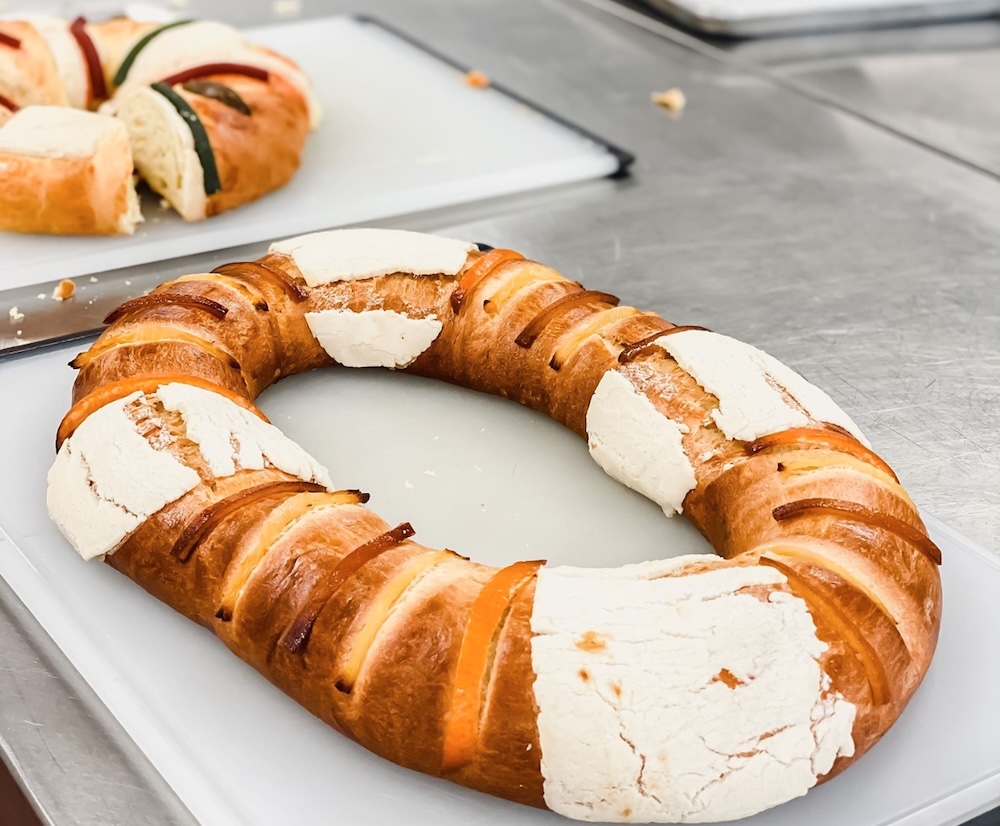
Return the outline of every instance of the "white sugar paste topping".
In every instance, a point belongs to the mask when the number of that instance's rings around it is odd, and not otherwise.
[[[476,248],[474,244],[416,232],[364,228],[318,232],[273,243],[269,252],[288,255],[292,258],[310,287],[339,281],[362,279],[397,273],[413,275],[456,275],[465,264],[469,252]]]
[[[659,578],[689,563],[709,561],[705,556],[691,556],[611,570],[544,568],[539,572],[532,617],[532,662],[546,806],[564,815],[588,821],[641,822],[704,822],[742,818],[806,793],[840,756],[852,755],[855,706],[829,690],[830,682],[817,661],[825,650],[804,601],[788,593],[769,601],[739,590],[751,586],[780,587],[785,576],[767,566],[736,567],[720,561],[708,572]]]
[[[18,111],[0,130],[0,153],[10,153],[33,157],[88,157],[96,154],[104,142],[115,141],[123,147],[127,145],[127,138],[124,126],[118,121],[105,115],[63,107],[47,106],[29,106]]]
[[[147,518],[195,487],[200,481],[199,475],[166,450],[156,449],[137,431],[135,423],[125,412],[125,407],[143,395],[138,392],[103,406],[85,419],[70,438],[64,441],[48,474],[47,506],[49,514],[64,535],[86,560],[112,551]]]
[[[407,366],[428,348],[441,332],[442,324],[436,317],[414,318],[394,311],[376,310],[357,312],[346,310],[326,310],[320,312],[306,313],[306,320],[310,329],[326,352],[340,364],[347,367],[378,367],[399,368]]]
[[[162,437],[167,428],[149,428],[150,417],[157,418],[148,403],[158,398],[166,410],[180,413],[188,439],[197,445],[210,471],[217,477],[230,476],[241,470],[274,467],[305,480],[331,487],[328,471],[281,431],[220,394],[182,383],[170,383],[149,394],[138,392],[103,406],[87,417],[61,446],[48,477],[47,503],[50,515],[79,554],[87,560],[111,552],[146,519],[200,484],[200,475],[171,452],[172,439]],[[143,417],[146,430],[162,434],[151,444],[125,409],[140,398],[147,402]]]
[[[682,437],[687,428],[661,414],[643,393],[638,392],[624,375],[613,370],[604,374],[590,401],[586,421],[589,450],[594,459],[609,475],[660,505],[666,515],[681,513],[684,498],[696,485],[694,470],[683,449]]]
[[[224,396],[209,390],[181,383],[170,383],[157,389],[156,394],[165,409],[179,413],[184,421],[187,438],[196,443],[213,474],[220,477],[231,475],[239,470],[264,468],[269,464],[301,479],[331,487],[328,471],[296,443],[284,435],[280,430]]]
[[[656,341],[706,390],[719,398],[719,407],[712,412],[713,420],[728,438],[749,441],[790,428],[808,426],[810,417],[817,422],[828,422],[845,428],[865,445],[869,444],[857,426],[825,392],[811,384],[793,370],[759,349],[729,337],[705,331],[691,330],[662,337]],[[781,388],[808,413],[808,417],[799,410],[787,404],[777,387]]]

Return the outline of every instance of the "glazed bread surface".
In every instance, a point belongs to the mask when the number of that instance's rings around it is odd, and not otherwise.
[[[580,285],[514,252],[395,231],[342,230],[282,241],[257,262],[238,262],[169,282],[111,314],[108,330],[73,362],[79,370],[49,484],[49,512],[83,556],[100,557],[186,616],[212,630],[230,649],[324,721],[390,761],[499,796],[587,821],[698,822],[742,818],[802,794],[857,761],[891,726],[919,685],[934,652],[941,617],[940,555],[891,468],[873,452],[854,423],[823,392],[757,349],[701,328],[680,327]],[[668,515],[684,511],[720,556],[689,556],[616,568],[586,570],[525,561],[498,570],[417,542],[410,524],[389,525],[366,507],[367,494],[336,486],[324,470],[265,422],[251,400],[284,375],[334,364],[386,366],[503,396],[544,412],[586,439],[593,457],[608,473],[656,501]],[[133,451],[136,469],[159,462],[163,471],[140,492],[94,458],[112,437]]]

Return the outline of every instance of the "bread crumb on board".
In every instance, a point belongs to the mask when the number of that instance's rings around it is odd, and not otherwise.
[[[651,93],[651,101],[655,104],[676,114],[680,114],[686,108],[686,96],[680,88],[674,87],[665,91],[659,91]]]
[[[9,317],[11,324],[19,322],[25,318],[24,313],[20,312],[17,306],[12,306],[9,311]]]
[[[52,295],[53,299],[60,301],[68,299],[74,295],[76,290],[76,286],[74,282],[68,279],[62,279],[54,290]]]
[[[474,88],[487,88],[491,83],[489,76],[480,70],[472,69],[465,74],[465,82],[470,86]]]

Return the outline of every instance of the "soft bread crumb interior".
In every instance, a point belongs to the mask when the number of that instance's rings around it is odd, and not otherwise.
[[[107,230],[122,234],[133,234],[137,224],[144,221],[135,187],[134,164],[124,123],[114,118],[95,114],[91,117],[102,119],[107,124],[105,136],[94,158],[95,180],[95,190],[99,197],[109,198],[121,211],[115,224],[110,225]]]
[[[135,188],[135,178],[130,174],[126,184],[127,189],[126,194],[127,204],[126,211],[119,220],[118,231],[121,234],[133,234],[138,223],[144,220],[141,210],[139,198]]]
[[[202,166],[194,148],[194,142],[190,129],[170,102],[150,88],[142,88],[129,93],[118,107],[117,115],[126,124],[136,169],[152,189],[163,197],[185,220],[192,221],[205,218],[206,209]]]

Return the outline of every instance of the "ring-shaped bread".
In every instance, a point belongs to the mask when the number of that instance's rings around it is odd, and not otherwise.
[[[394,762],[500,796],[585,820],[682,822],[736,819],[786,801],[841,770],[870,748],[896,719],[924,675],[937,640],[940,613],[939,554],[895,474],[827,395],[760,350],[700,328],[678,327],[576,283],[514,252],[399,231],[343,229],[274,243],[267,257],[173,280],[115,310],[103,335],[72,363],[80,369],[49,481],[49,512],[81,555],[103,558],[169,605],[215,632],[231,650],[333,727]],[[668,515],[683,510],[719,553],[595,570],[520,562],[499,570],[415,542],[410,525],[390,526],[365,507],[364,493],[334,489],[326,471],[264,419],[251,400],[282,376],[332,364],[397,368],[507,397],[540,410],[587,438],[591,454],[609,474],[658,502]]]
[[[320,112],[307,78],[293,61],[247,40],[239,30],[217,21],[182,20],[160,25],[118,17],[98,24],[37,14],[29,20],[0,20],[0,231],[64,234],[132,234],[143,218],[134,186],[134,171],[187,221],[200,220],[250,202],[286,184],[297,171],[308,132],[317,124]]]

